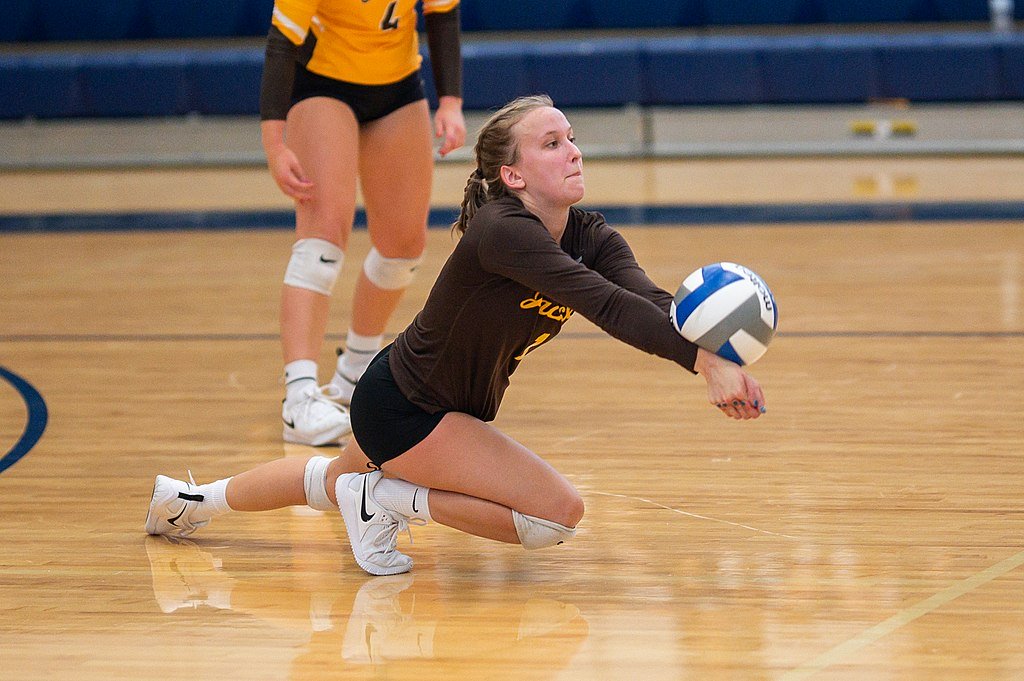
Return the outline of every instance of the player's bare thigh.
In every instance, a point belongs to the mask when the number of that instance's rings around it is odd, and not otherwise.
[[[578,492],[566,478],[535,453],[489,424],[462,413],[450,412],[427,437],[408,451],[383,465],[384,472],[414,483],[431,488],[457,492],[494,502],[528,515],[539,517],[573,527],[583,515],[583,503]]]
[[[371,241],[385,257],[416,258],[424,249],[431,194],[433,166],[433,153],[430,116],[426,101],[420,100],[402,107],[382,118],[363,125],[360,134],[360,180],[366,209]]]
[[[321,238],[335,243],[345,250],[354,218],[356,198],[356,182],[360,136],[358,122],[349,106],[335,99],[326,97],[312,97],[295,104],[289,113],[286,126],[287,143],[296,155],[308,179],[314,183],[313,199],[296,204],[296,229],[298,238]]]

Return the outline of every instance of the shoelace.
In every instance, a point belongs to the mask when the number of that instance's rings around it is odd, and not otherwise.
[[[330,401],[335,402],[342,397],[342,392],[339,387],[332,383],[329,383],[318,387],[314,394],[314,399],[318,399],[322,398]]]
[[[334,408],[347,412],[346,408],[338,402],[342,395],[340,387],[330,383],[323,386],[318,386],[300,405],[307,416],[313,408],[315,404],[320,403],[326,404]]]
[[[188,525],[179,532],[179,537],[186,537],[194,533],[196,530],[209,524],[210,520],[193,522],[190,518],[185,521]],[[196,482],[190,469],[187,469],[188,477],[190,482],[193,487],[199,487]],[[186,508],[189,503],[196,503],[194,502],[184,501]]]
[[[410,526],[423,526],[427,525],[427,521],[425,519],[417,518],[408,518],[402,517],[399,521],[399,526],[397,534],[403,531],[407,532],[410,544],[413,544],[413,537]]]
[[[391,519],[394,524],[388,523],[382,523],[382,527],[375,537],[374,544],[378,544],[382,540],[386,541],[387,547],[387,551],[395,550],[397,546],[397,538],[400,533],[405,532],[408,534],[410,543],[413,543],[413,536],[411,530],[410,525],[423,526],[427,524],[427,520],[415,518],[407,518],[401,515],[388,513],[387,516]]]

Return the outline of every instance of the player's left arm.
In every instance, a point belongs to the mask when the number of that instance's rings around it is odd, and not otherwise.
[[[612,282],[601,274],[570,257],[551,236],[537,218],[522,207],[521,212],[507,214],[483,233],[479,240],[478,251],[482,268],[518,282],[530,290],[542,292],[560,305],[571,308],[615,338],[636,348],[673,361],[692,373],[697,347],[674,330],[666,313],[651,301]]]
[[[441,139],[439,152],[442,157],[465,144],[466,128],[462,107],[462,70],[460,16],[458,3],[444,10],[433,9],[441,2],[426,2],[424,8],[424,18],[431,64],[438,100],[438,108],[434,116],[435,136]]]
[[[610,281],[654,303],[668,315],[670,305],[673,298],[672,294],[662,289],[653,282],[639,264],[630,246],[622,235],[606,224],[601,224],[593,268]]]

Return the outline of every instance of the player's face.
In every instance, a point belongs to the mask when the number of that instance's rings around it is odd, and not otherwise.
[[[581,152],[575,144],[572,128],[562,112],[555,108],[545,107],[532,110],[515,126],[514,132],[518,132],[519,150],[519,159],[513,167],[522,179],[523,186],[521,190],[534,199],[548,205],[561,207],[571,205],[583,199],[584,189]]]

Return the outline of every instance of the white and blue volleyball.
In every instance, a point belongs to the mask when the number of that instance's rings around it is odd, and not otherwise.
[[[683,337],[708,351],[742,365],[751,364],[764,354],[776,331],[778,322],[778,310],[772,293],[763,280],[753,271],[735,263],[722,262],[702,267],[687,276],[678,289],[670,308],[670,316],[673,326]]]

